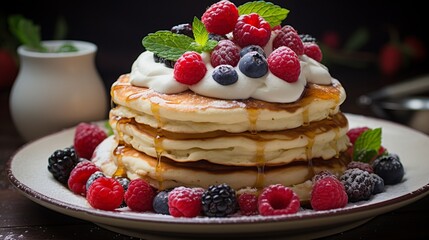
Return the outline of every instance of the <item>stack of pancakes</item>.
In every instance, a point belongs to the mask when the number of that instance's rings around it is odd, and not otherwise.
[[[308,83],[300,100],[292,103],[271,103],[254,99],[238,100],[224,100],[205,97],[189,91],[176,94],[163,94],[150,89],[131,85],[129,75],[122,75],[112,86],[111,95],[114,105],[110,112],[110,122],[115,134],[107,139],[97,148],[93,160],[106,174],[114,177],[143,178],[156,188],[163,189],[179,186],[196,186],[206,188],[212,184],[226,183],[236,190],[249,187],[261,188],[268,185],[278,183],[288,186],[294,186],[310,179],[319,171],[326,170],[340,174],[348,163],[342,153],[348,148],[349,141],[346,135],[348,124],[346,117],[340,112],[339,107],[345,99],[345,91],[339,82],[334,79],[332,85],[320,85]]]

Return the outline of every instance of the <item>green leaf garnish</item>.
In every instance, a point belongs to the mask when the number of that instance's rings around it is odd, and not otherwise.
[[[194,51],[199,53],[204,52],[209,52],[217,45],[217,41],[211,40],[209,38],[209,34],[204,25],[198,18],[194,17],[193,26],[193,32],[195,40],[185,35],[173,33],[170,31],[163,30],[148,34],[142,41],[143,46],[149,51],[153,52],[159,56],[168,60],[176,61],[177,59],[187,51]]]
[[[30,48],[36,50],[34,51],[46,52],[49,50],[41,44],[40,30],[39,26],[34,24],[31,20],[26,19],[21,15],[13,15],[8,18],[9,27],[12,34],[23,44]]]
[[[239,13],[241,15],[253,13],[256,13],[266,20],[270,25],[272,27],[276,26],[281,24],[283,20],[288,16],[289,10],[281,7],[270,2],[260,1],[256,1],[252,2],[248,2],[238,7]]]
[[[41,39],[40,26],[34,24],[31,20],[27,19],[21,15],[12,15],[8,18],[8,22],[11,33],[17,38],[20,43],[35,51],[42,52],[75,52],[79,50],[76,47],[69,43],[67,43],[52,51],[50,51],[47,47],[43,45]]]
[[[362,133],[356,140],[354,144],[353,159],[355,161],[359,161],[368,163],[369,162],[376,156],[377,156],[379,148],[381,147],[381,136],[382,132],[381,128],[376,128],[374,129],[370,129]]]
[[[148,34],[142,41],[143,46],[148,50],[155,53],[161,57],[166,59],[175,61],[176,60],[187,51],[192,51],[194,47],[192,47],[193,39],[185,35],[181,34],[177,34],[164,30],[163,30]]]

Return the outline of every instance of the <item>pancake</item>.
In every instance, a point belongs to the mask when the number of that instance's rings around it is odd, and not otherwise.
[[[160,129],[155,129],[145,124],[137,123],[134,119],[122,118],[112,115],[110,122],[113,128],[120,132],[124,143],[148,155],[156,158],[159,154],[178,162],[193,162],[204,160],[217,164],[236,166],[255,166],[261,164],[261,158],[266,166],[284,165],[296,161],[305,161],[314,158],[330,159],[347,149],[349,141],[346,135],[348,123],[346,118],[341,112],[331,117],[299,128],[277,131],[264,131],[257,134],[249,132],[233,133],[218,130],[213,132],[201,133],[175,133]]]
[[[225,100],[201,96],[188,90],[177,94],[163,94],[148,88],[131,85],[129,74],[124,74],[114,83],[111,89],[111,98],[116,107],[112,109],[114,115],[127,118],[134,118],[136,122],[145,124],[155,128],[161,128],[168,131],[180,133],[201,133],[219,130],[230,132],[259,131],[273,131],[291,129],[317,121],[322,120],[339,112],[339,106],[344,102],[346,95],[343,86],[334,78],[331,85],[323,85],[308,83],[300,99],[291,103],[279,103],[267,102],[250,98],[241,100]]]
[[[156,188],[163,189],[179,186],[200,187],[206,188],[211,185],[215,184],[226,183],[236,190],[251,187],[260,188],[271,184],[280,183],[286,186],[293,186],[302,184],[311,179],[315,172],[326,170],[338,175],[344,171],[348,161],[341,153],[338,157],[325,160],[317,158],[307,161],[300,161],[280,166],[272,167],[263,166],[245,167],[236,167],[213,164],[206,161],[200,161],[197,163],[188,164],[178,163],[165,157],[159,159],[149,156],[126,145],[120,145],[115,136],[110,136],[97,147],[92,160],[107,176],[118,177],[127,177],[130,179],[143,178]],[[300,200],[305,200],[305,196],[301,196]]]

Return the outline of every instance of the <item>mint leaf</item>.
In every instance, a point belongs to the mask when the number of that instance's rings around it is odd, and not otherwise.
[[[40,27],[36,25],[31,21],[25,18],[21,15],[13,15],[8,18],[8,22],[11,33],[21,42],[21,44],[25,45],[29,48],[42,52],[47,52],[48,50],[41,44],[41,40]]]
[[[354,161],[368,162],[374,157],[378,154],[378,151],[381,146],[381,136],[382,132],[381,128],[376,128],[374,129],[370,129],[362,133],[356,140],[354,145],[353,158]]]
[[[168,60],[176,61],[181,55],[187,51],[194,51],[196,50],[192,43],[195,41],[191,38],[182,34],[177,34],[164,30],[163,30],[148,34],[142,41],[143,46],[149,51],[156,53],[159,56]]]
[[[269,23],[271,27],[273,27],[281,24],[283,20],[288,16],[289,10],[281,7],[272,3],[263,1],[256,1],[252,2],[249,2],[242,5],[238,7],[239,13],[241,15],[253,13],[257,13]]]
[[[195,41],[197,46],[201,46],[201,50],[204,47],[209,39],[209,33],[206,29],[203,23],[196,17],[194,17],[192,28],[194,36]]]

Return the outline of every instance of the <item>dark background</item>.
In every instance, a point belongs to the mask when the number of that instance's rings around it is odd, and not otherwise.
[[[425,61],[415,62],[406,61],[407,65],[395,74],[390,76],[383,75],[378,68],[377,57],[382,46],[391,40],[389,33],[392,28],[400,41],[407,36],[416,36],[428,47],[428,35],[427,12],[423,1],[353,1],[333,0],[329,1],[299,0],[277,1],[272,2],[290,10],[289,17],[282,23],[291,25],[301,33],[309,33],[320,41],[327,32],[334,32],[338,37],[340,45],[337,51],[341,53],[341,47],[351,38],[358,28],[364,28],[368,34],[368,38],[364,45],[356,50],[358,54],[343,60],[327,63],[332,75],[340,80],[344,84],[348,94],[348,101],[344,105],[345,111],[363,114],[368,112],[352,107],[350,101],[365,91],[373,91],[385,85],[429,72],[428,68],[427,53]],[[206,8],[216,1],[187,0],[177,1],[85,1],[81,0],[69,1],[63,1],[46,0],[34,1],[14,0],[7,3],[0,11],[2,22],[3,33],[7,33],[7,28],[4,19],[11,14],[21,14],[30,19],[41,26],[43,40],[53,39],[55,26],[60,18],[64,19],[68,27],[66,38],[94,42],[98,47],[96,65],[105,83],[107,91],[120,74],[128,73],[134,60],[144,50],[141,41],[147,34],[158,30],[169,29],[174,25],[187,22],[191,22],[194,16],[201,17]],[[364,82],[367,88],[362,91],[359,81],[370,78],[373,80]],[[234,1],[237,7],[246,1]],[[360,61],[365,61],[364,66],[356,66]],[[9,39],[3,36],[0,40]],[[361,90],[354,90],[359,86]]]

